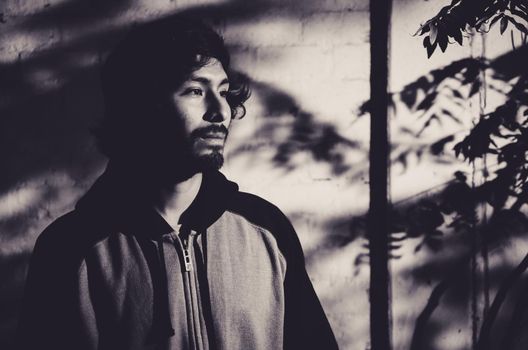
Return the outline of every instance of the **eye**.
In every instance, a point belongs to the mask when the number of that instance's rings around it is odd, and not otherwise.
[[[223,91],[219,91],[221,92],[219,93],[221,97],[226,98],[228,95],[229,91],[227,90]]]
[[[191,87],[192,88],[188,88],[183,91],[182,95],[199,96],[203,96],[203,91],[201,88]]]

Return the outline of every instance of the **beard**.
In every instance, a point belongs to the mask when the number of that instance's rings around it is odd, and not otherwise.
[[[224,162],[223,152],[224,144],[228,134],[227,128],[223,125],[211,125],[206,127],[200,128],[193,131],[190,136],[191,146],[194,160],[198,171],[219,170],[222,166]],[[221,143],[221,145],[214,144],[210,145],[210,139],[213,138],[215,143]]]
[[[224,161],[223,150],[228,131],[224,125],[212,125],[194,130],[190,134],[186,134],[182,125],[176,123],[173,118],[170,123],[156,123],[146,126],[142,133],[138,131],[130,141],[126,142],[127,146],[118,154],[110,159],[112,171],[122,174],[129,183],[139,187],[152,188],[170,186],[176,182],[186,180],[199,172],[203,172],[219,170],[223,165]]]
[[[196,157],[196,166],[198,171],[202,172],[212,170],[218,170],[222,167],[224,162],[224,158],[221,150],[213,150],[210,154],[200,155]]]

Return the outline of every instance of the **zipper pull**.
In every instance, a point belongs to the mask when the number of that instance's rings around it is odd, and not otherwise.
[[[187,244],[187,242],[184,242],[183,256],[184,260],[185,270],[186,271],[188,272],[192,270],[192,262],[189,250]]]
[[[190,231],[187,236],[183,240],[183,254],[185,269],[186,273],[192,270],[192,259],[190,251],[192,247],[194,235],[194,231]]]

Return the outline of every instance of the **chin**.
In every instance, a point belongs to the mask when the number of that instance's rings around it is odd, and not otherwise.
[[[223,154],[217,151],[213,151],[207,154],[198,155],[197,160],[197,164],[200,171],[219,170],[223,166],[224,160]]]

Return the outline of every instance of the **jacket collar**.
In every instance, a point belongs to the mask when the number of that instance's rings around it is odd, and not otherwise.
[[[217,171],[212,172],[207,172],[203,174],[203,180],[197,195],[191,204],[184,213],[180,216],[180,224],[190,228],[198,232],[202,232],[210,226],[223,214],[227,207],[227,203],[236,191],[238,191],[238,186],[234,183],[226,179],[224,175]]]
[[[154,239],[171,232],[172,228],[154,208],[150,201],[141,192],[133,189],[139,187],[128,184],[111,171],[107,170],[96,181],[92,187],[75,206],[77,210],[90,214],[95,214],[98,220],[115,224],[119,229],[131,234],[144,236]],[[231,197],[238,191],[238,187],[235,183],[230,181],[219,171],[203,172],[203,180],[197,195],[191,204],[180,218],[180,224],[198,232],[203,232],[217,220],[224,212]]]

